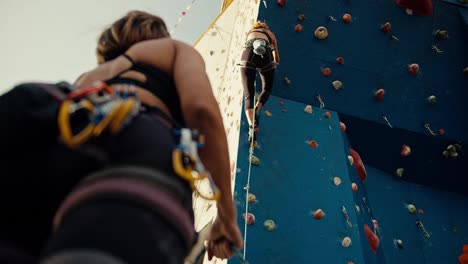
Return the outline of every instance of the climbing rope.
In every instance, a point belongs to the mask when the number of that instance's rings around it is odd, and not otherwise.
[[[254,109],[253,119],[252,122],[253,126],[249,128],[249,132],[252,133],[249,150],[249,162],[247,178],[247,183],[245,187],[246,192],[245,203],[245,213],[244,218],[245,222],[244,227],[243,256],[244,260],[246,258],[247,236],[247,231],[248,223],[247,219],[249,204],[249,198],[248,200],[249,194],[250,184],[251,174],[252,162],[254,147],[254,137],[255,129],[256,115],[255,111],[256,107]],[[258,97],[254,96],[254,106],[256,106],[257,102],[257,98]]]

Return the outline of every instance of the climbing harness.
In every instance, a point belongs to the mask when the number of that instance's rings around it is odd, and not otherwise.
[[[75,148],[83,144],[93,137],[98,137],[107,130],[112,134],[117,134],[125,125],[129,124],[136,115],[146,108],[153,112],[156,110],[162,114],[176,127],[173,132],[175,136],[179,138],[179,143],[173,151],[173,167],[176,174],[188,182],[195,193],[208,200],[217,200],[221,195],[210,174],[205,168],[197,153],[197,149],[204,145],[204,136],[195,131],[182,127],[171,118],[158,109],[153,107],[143,107],[141,103],[137,99],[135,87],[126,85],[121,91],[111,89],[103,82],[97,85],[81,89],[76,89],[70,92],[60,104],[58,116],[58,121],[60,136],[64,144],[71,148]],[[197,188],[195,183],[206,179],[209,181],[211,189],[214,194],[210,197],[201,193]],[[74,133],[77,129],[73,129],[72,122],[73,117],[83,116],[83,111],[87,118],[88,124],[78,131]]]

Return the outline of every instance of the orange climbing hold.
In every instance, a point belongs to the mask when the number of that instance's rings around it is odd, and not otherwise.
[[[396,0],[396,4],[399,6],[410,10],[418,15],[423,16],[428,16],[432,15],[433,9],[433,7],[432,0]]]
[[[380,241],[379,237],[373,232],[367,224],[364,224],[364,228],[365,234],[367,238],[369,244],[374,254],[376,254],[377,248],[379,247]]]
[[[297,24],[295,27],[295,32],[301,32],[302,30],[302,25],[301,24]]]
[[[361,181],[364,182],[367,177],[367,173],[364,165],[361,159],[359,154],[357,152],[350,148],[350,153],[353,160],[354,161],[353,164],[358,174]]]
[[[283,106],[284,105],[284,101],[279,101],[280,106]]]
[[[308,142],[308,145],[313,148],[317,148],[318,147],[318,143],[314,140],[312,140]]]
[[[323,209],[317,209],[317,210],[313,212],[313,216],[314,218],[319,220],[323,218],[325,214],[322,210]]]
[[[340,122],[340,128],[342,132],[345,132],[346,130],[346,125],[344,123]]]
[[[463,245],[463,251],[462,255],[459,256],[459,258],[460,264],[468,264],[468,244],[464,244],[466,245]]]
[[[385,33],[389,32],[391,28],[391,23],[389,22],[387,22],[381,26],[381,30]]]
[[[321,71],[322,75],[326,76],[330,76],[331,73],[331,69],[327,67],[328,68],[323,68]]]
[[[358,187],[356,183],[352,183],[351,186],[353,192],[357,192],[358,191]]]
[[[326,111],[328,112],[325,112],[325,117],[328,119],[332,118],[331,117],[331,116],[330,112]]]

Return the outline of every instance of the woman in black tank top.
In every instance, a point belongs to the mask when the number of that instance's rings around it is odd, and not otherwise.
[[[244,102],[245,112],[249,125],[249,142],[253,143],[254,147],[256,146],[259,120],[258,112],[267,102],[272,90],[276,68],[280,61],[276,37],[265,22],[256,22],[248,33],[245,46],[241,56],[240,70],[244,91]],[[255,83],[257,72],[260,74],[262,85],[262,91],[256,104],[254,103],[255,93]]]

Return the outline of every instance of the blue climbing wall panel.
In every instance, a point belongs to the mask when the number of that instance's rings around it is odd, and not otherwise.
[[[249,192],[256,196],[257,201],[248,205],[248,212],[255,214],[256,222],[247,228],[247,247],[246,256],[250,263],[312,263],[326,260],[330,263],[346,263],[350,261],[363,264],[363,251],[361,244],[354,201],[349,174],[349,165],[342,135],[336,113],[331,112],[331,119],[324,117],[325,109],[315,108],[311,115],[303,111],[305,105],[284,99],[284,106],[281,106],[279,97],[272,96],[266,108],[272,115],[268,116],[262,111],[258,147],[253,153],[261,160],[260,166],[252,166],[251,171]],[[246,191],[249,163],[249,147],[247,139],[247,127],[245,117],[243,117],[237,167],[235,194],[239,214],[238,220],[243,230],[245,221],[242,216],[245,212]],[[315,220],[311,212],[321,208],[326,213],[322,220]],[[276,223],[277,229],[269,232],[262,224],[270,219]],[[351,238],[353,244],[348,248],[344,248],[341,241],[346,237]],[[347,210],[351,226],[349,226],[342,211],[342,205]],[[315,148],[311,147],[307,142],[314,139],[319,145]],[[339,177],[342,181],[337,187],[334,183],[334,177]],[[230,262],[236,263],[236,259]]]
[[[433,15],[425,17],[410,16],[392,0],[353,1],[345,0],[319,1],[315,0],[287,1],[284,6],[279,6],[273,1],[265,1],[267,5],[260,3],[259,20],[265,20],[277,36],[281,60],[272,94],[299,102],[319,106],[316,96],[320,94],[326,108],[338,112],[341,120],[349,127],[349,139],[367,163],[392,175],[397,168],[405,166],[407,181],[461,193],[468,194],[468,189],[460,187],[468,183],[468,179],[456,172],[467,171],[467,155],[460,155],[458,161],[443,161],[442,152],[449,144],[458,143],[463,146],[468,138],[468,106],[465,102],[468,97],[468,76],[462,72],[468,65],[468,7],[448,1],[433,0]],[[403,143],[412,147],[414,156],[403,160],[399,157],[399,150]],[[314,37],[314,31],[319,26],[325,26],[330,34],[326,40],[319,40]],[[420,72],[416,77],[408,73],[407,66],[412,63],[420,64]],[[437,29],[449,31],[447,39],[438,39],[433,35]],[[381,88],[386,91],[383,101],[375,101],[374,92]],[[393,28],[387,33],[382,32],[379,27],[386,22],[390,22]],[[334,79],[343,82],[343,88],[337,91],[331,86]],[[343,23],[342,16],[348,12],[352,17],[352,23]],[[427,97],[435,95],[438,101],[433,105],[428,105]],[[321,74],[321,68],[331,68],[331,75],[327,77]],[[344,64],[340,65],[335,61],[338,56],[344,57]],[[294,30],[297,23],[303,25],[301,33]],[[305,18],[301,22],[297,19],[302,13]],[[284,77],[291,81],[290,85],[285,84]],[[445,135],[439,135],[439,129],[444,129]],[[442,51],[438,54],[433,45]],[[429,130],[422,125],[429,124]],[[389,121],[389,126],[383,117]]]

